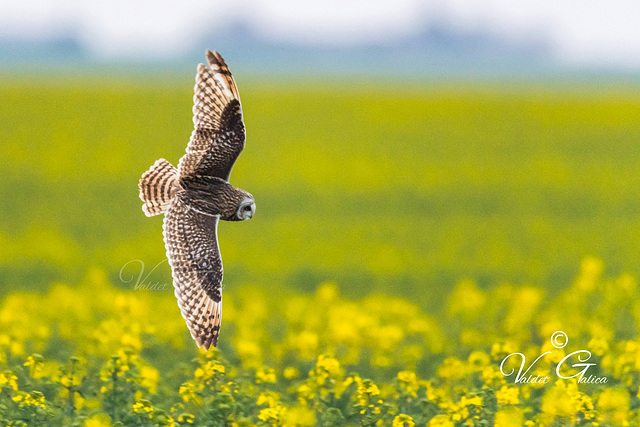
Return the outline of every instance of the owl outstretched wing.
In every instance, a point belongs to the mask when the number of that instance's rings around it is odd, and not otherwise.
[[[221,323],[221,285],[223,273],[222,262],[217,240],[217,231],[218,217],[201,214],[188,207],[184,201],[185,193],[179,193],[173,198],[164,218],[163,231],[168,260],[171,267],[175,292],[181,312],[195,342],[206,350],[211,346],[216,346]]]
[[[206,53],[210,68],[202,64],[198,66],[194,91],[193,119],[195,128],[192,134],[184,156],[180,159],[178,168],[180,177],[195,175],[204,175],[222,178],[228,181],[232,167],[245,145],[245,129],[242,116],[242,110],[238,91],[234,80],[225,62],[218,52],[207,51]]]

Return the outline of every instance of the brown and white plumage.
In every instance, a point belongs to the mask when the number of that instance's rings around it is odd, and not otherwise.
[[[146,172],[142,176],[139,186],[140,193],[139,196],[144,203],[142,209],[147,216],[153,216],[163,213],[167,209],[176,190],[178,190],[178,170],[165,159],[161,158]]]
[[[178,168],[181,176],[196,175],[205,175],[223,178],[228,181],[231,170],[235,161],[244,147],[245,139],[245,132],[239,95],[233,78],[226,64],[220,55],[216,52],[206,51],[211,70],[202,64],[199,65],[194,90],[193,122],[195,127],[186,150],[187,154],[180,159]]]
[[[197,345],[207,348],[211,345],[216,345],[221,317],[221,284],[223,273],[222,262],[216,237],[217,231],[218,217],[200,214],[189,208],[182,199],[184,195],[178,195],[173,200],[166,214],[163,226],[165,243],[174,281],[175,294],[182,314]]]
[[[217,52],[206,52],[210,68],[200,63],[197,70],[193,112],[194,129],[185,154],[180,160],[177,169],[164,159],[158,160],[142,177],[139,183],[140,197],[143,201],[143,210],[147,216],[165,213],[163,231],[165,244],[174,282],[175,292],[181,312],[196,343],[206,349],[217,344],[220,327],[222,302],[221,290],[223,270],[217,237],[217,227],[219,220],[238,221],[251,218],[255,210],[255,203],[252,195],[229,184],[230,172],[245,143],[245,132],[239,95],[233,78],[225,62]]]

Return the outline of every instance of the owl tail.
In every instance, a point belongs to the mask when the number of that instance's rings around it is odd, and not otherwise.
[[[179,189],[178,176],[178,171],[171,163],[164,159],[158,159],[150,169],[143,174],[139,182],[139,187],[140,191],[139,196],[144,203],[142,209],[148,217],[160,214],[166,211],[175,192]]]

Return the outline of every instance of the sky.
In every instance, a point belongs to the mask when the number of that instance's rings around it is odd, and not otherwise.
[[[568,64],[588,64],[625,69],[640,69],[640,2],[636,0],[422,0],[281,0],[193,0],[189,1],[147,0],[0,0],[0,37],[11,40],[41,40],[67,34],[75,35],[91,55],[101,59],[144,58],[171,58],[192,47],[199,34],[208,33],[241,23],[264,39],[303,45],[334,47],[392,43],[417,33],[434,24],[443,23],[461,30],[490,32],[507,40],[542,40],[550,46],[559,61]]]

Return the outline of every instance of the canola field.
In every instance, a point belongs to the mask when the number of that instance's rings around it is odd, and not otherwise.
[[[254,194],[258,210],[251,221],[220,225],[220,245],[225,265],[223,322],[218,350],[197,351],[175,303],[161,235],[161,218],[145,218],[137,193],[138,177],[160,156],[177,164],[191,133],[191,75],[145,80],[135,78],[62,80],[17,78],[0,81],[0,197],[0,420],[4,425],[145,426],[212,425],[405,426],[640,425],[640,292],[636,283],[640,270],[640,89],[610,85],[606,88],[519,84],[509,86],[418,82],[399,84],[244,81],[238,77],[248,135],[247,147],[235,166],[230,182]]]

